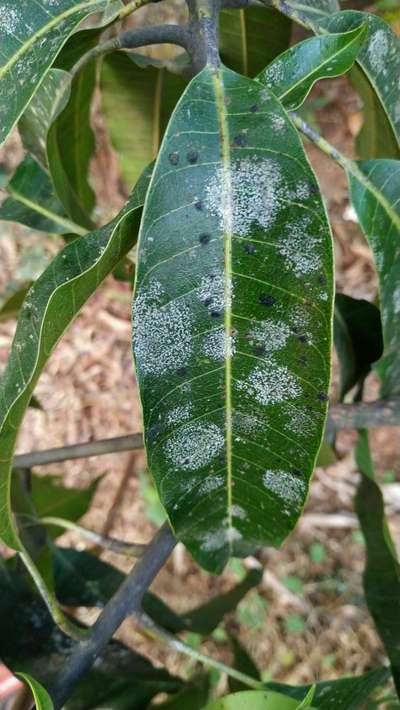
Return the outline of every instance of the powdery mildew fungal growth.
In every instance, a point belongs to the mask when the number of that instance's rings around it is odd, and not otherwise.
[[[293,373],[291,373],[287,367],[279,364],[271,358],[270,360],[266,361],[261,365],[256,366],[245,380],[238,380],[236,383],[237,390],[244,392],[250,397],[260,404],[265,406],[280,403],[298,397],[302,394],[302,390]]]
[[[285,196],[285,189],[283,185],[281,172],[278,162],[272,159],[261,159],[254,157],[237,160],[233,163],[231,175],[232,207],[233,211],[232,218],[233,231],[235,235],[242,237],[246,236],[254,223],[265,229],[271,226],[282,204],[282,200]],[[206,196],[205,203],[207,208],[211,213],[219,218],[221,230],[223,229],[224,219],[223,171],[222,167],[217,169],[206,187]]]
[[[286,266],[299,278],[321,268],[322,258],[321,251],[321,239],[315,237],[309,236],[310,218],[307,216],[298,220],[288,223],[286,227],[286,233],[283,239],[279,242],[278,251],[281,255],[285,257]]]
[[[369,40],[367,52],[368,52],[368,59],[373,70],[377,73],[385,70],[386,61],[389,48],[389,43],[387,33],[383,30],[377,30],[372,35]]]
[[[174,470],[191,471],[201,469],[211,464],[215,457],[224,449],[225,441],[224,433],[217,425],[210,422],[195,422],[183,426],[169,437],[164,447],[164,451],[168,462]]]
[[[306,488],[304,482],[293,474],[287,472],[282,470],[266,470],[262,477],[263,484],[268,490],[284,500],[289,502],[301,504],[305,493]]]
[[[250,331],[249,336],[255,343],[262,346],[267,351],[279,350],[285,346],[291,334],[291,331],[288,325],[283,321],[274,322],[272,319],[266,319],[265,321],[257,325]]]

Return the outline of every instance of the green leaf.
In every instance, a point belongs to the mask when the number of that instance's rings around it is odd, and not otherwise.
[[[385,514],[383,497],[379,486],[375,480],[374,468],[370,453],[367,432],[362,430],[359,435],[356,451],[356,459],[359,469],[362,474],[358,487],[355,500],[356,511],[359,519],[366,546],[366,561],[363,579],[366,602],[390,661],[392,673],[398,696],[400,697],[400,566],[397,557],[394,543],[391,537]]]
[[[320,29],[331,32],[341,32],[350,30],[364,21],[368,21],[368,32],[367,37],[357,58],[359,68],[375,93],[376,99],[374,103],[374,120],[382,133],[387,137],[391,134],[391,139],[384,153],[379,152],[379,157],[400,157],[400,101],[398,89],[398,78],[400,74],[400,41],[388,24],[376,15],[352,11],[346,11],[337,14],[321,23]],[[365,157],[376,157],[375,140]],[[379,148],[382,144],[382,140],[378,140]],[[369,118],[371,113],[367,113],[365,118]],[[398,146],[394,153],[394,145]]]
[[[67,218],[63,207],[54,193],[54,189],[48,174],[33,157],[27,156],[20,164],[6,187],[9,196],[0,207],[0,220],[20,223],[34,230],[57,234],[62,234],[66,232],[74,232],[82,235],[87,232]]]
[[[250,655],[237,638],[230,634],[229,638],[234,654],[233,668],[257,680],[262,680],[258,669]],[[229,689],[232,693],[243,690],[248,690],[244,683],[230,676],[228,679]]]
[[[59,677],[59,669],[67,664],[75,643],[55,626],[41,598],[33,591],[28,578],[16,572],[16,557],[0,568],[0,613],[2,621],[0,640],[0,657],[13,672],[21,671],[33,677],[46,687],[50,689]],[[154,696],[161,692],[176,693],[184,687],[183,682],[163,669],[155,668],[148,659],[130,650],[118,642],[111,641],[97,661],[95,666],[82,680],[65,706],[68,710],[87,710],[104,707],[114,710],[143,710]],[[85,605],[83,596],[78,605]]]
[[[85,65],[74,78],[70,90],[70,97],[65,107],[49,128],[47,139],[47,153],[49,168],[56,191],[67,212],[71,218],[83,226],[89,228],[93,225],[89,217],[95,205],[95,195],[88,182],[89,165],[95,150],[95,139],[90,123],[91,104],[96,84],[96,64],[94,61]]]
[[[218,573],[232,555],[243,556],[261,545],[279,545],[294,527],[303,506],[322,435],[329,378],[332,283],[332,252],[330,232],[317,184],[297,134],[277,99],[261,84],[222,68],[216,73],[207,68],[192,80],[173,114],[158,157],[146,201],[139,240],[134,309],[134,354],[143,407],[149,466],[174,529],[204,569]]]
[[[169,71],[154,60],[152,66],[147,58],[137,54],[118,52],[106,57],[102,63],[101,82],[102,107],[112,144],[117,152],[121,173],[127,185],[132,185],[145,166],[156,157],[163,134],[170,116],[186,84],[186,79]]]
[[[177,694],[161,704],[151,705],[148,709],[159,710],[203,710],[209,698],[210,692],[210,676],[204,673],[189,680],[185,687]]]
[[[288,10],[287,14],[292,17],[295,21],[299,21],[298,16],[305,18],[311,22],[319,21],[329,15],[338,11],[340,7],[338,0],[287,0],[287,2],[281,2],[280,7],[281,11],[286,13],[286,6]],[[301,19],[299,24],[302,24]]]
[[[383,348],[381,317],[379,310],[374,304],[362,299],[355,299],[344,294],[336,294],[335,300],[334,323],[334,340],[340,366],[340,400],[342,401],[347,393],[358,383],[364,380],[371,369],[371,365],[381,357]]]
[[[313,699],[313,703],[318,710],[359,710],[372,693],[379,687],[387,683],[391,672],[386,668],[377,668],[362,675],[329,681],[322,681],[315,684],[315,693]],[[267,684],[267,687],[290,696],[299,700],[303,700],[306,696],[312,686],[308,685],[302,686],[291,686],[280,683],[271,682]]]
[[[50,9],[47,0],[38,0],[34,3],[16,4],[14,0],[2,0],[1,9],[0,38],[1,53],[0,76],[0,144],[4,141],[21,116],[36,90],[40,85],[54,60],[68,38],[82,21],[91,14],[102,10],[109,6],[109,0],[53,0]]]
[[[382,160],[346,162],[351,200],[358,217],[362,229],[372,250],[379,281],[384,349],[384,353],[376,368],[382,383],[381,391],[383,396],[400,394],[400,327],[399,323],[400,303],[400,258],[397,246],[400,239],[400,203],[398,199],[400,192],[400,161]]]
[[[9,285],[5,293],[0,295],[0,323],[4,322],[17,316],[25,299],[27,293],[31,286],[30,281],[27,285],[13,284]]]
[[[295,710],[300,706],[297,701],[280,694],[274,692],[260,691],[242,691],[224,697],[208,705],[205,710],[242,710],[246,707],[246,710]]]
[[[223,619],[225,615],[235,610],[248,591],[260,583],[262,576],[262,570],[254,569],[249,571],[244,579],[227,592],[213,598],[201,606],[183,614],[183,618],[187,628],[197,633],[204,635],[210,635]]]
[[[43,686],[37,681],[28,674],[24,673],[18,673],[18,671],[15,675],[27,683],[31,690],[35,703],[36,710],[55,710],[51,699],[49,695]]]
[[[357,28],[340,34],[331,34],[307,39],[295,45],[279,56],[258,75],[257,79],[266,85],[284,105],[288,109],[293,110],[301,106],[315,83],[320,79],[338,76],[347,72],[352,66],[366,37],[367,23],[361,23]]]
[[[139,182],[125,208],[112,222],[98,230],[71,243],[60,252],[31,289],[22,309],[6,369],[0,381],[0,436],[2,441],[0,467],[0,506],[4,511],[0,519],[0,536],[5,543],[16,550],[21,548],[14,527],[10,505],[10,475],[16,438],[25,412],[37,381],[53,349],[82,306],[96,290],[101,282],[112,270],[136,242],[137,229],[148,179],[147,172],[144,179]]]
[[[259,7],[250,7],[245,9],[222,10],[220,14],[220,54],[225,65],[241,74],[253,77],[261,71],[264,67],[289,46],[291,33],[291,21],[279,12],[271,8]]]

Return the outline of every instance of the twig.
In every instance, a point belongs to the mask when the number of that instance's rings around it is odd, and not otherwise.
[[[295,113],[291,111],[290,116],[293,122],[300,132],[301,132],[323,152],[329,156],[345,170],[349,169],[349,165],[352,161],[349,160],[325,139],[321,136],[299,116]]]
[[[188,45],[187,33],[184,27],[173,24],[168,25],[142,27],[138,29],[130,30],[97,45],[81,57],[73,67],[71,73],[73,77],[89,62],[99,57],[111,52],[121,50],[128,50],[150,45],[159,44],[174,44],[187,49]]]
[[[87,673],[119,627],[126,618],[139,612],[143,596],[168,558],[176,543],[175,537],[166,523],[156,535],[139,561],[126,579],[105,607],[89,633],[89,637],[74,647],[70,656],[58,675],[56,683],[50,691],[56,710],[62,707],[83,675]]]
[[[143,439],[141,433],[135,433],[130,435],[46,450],[33,452],[15,456],[13,468],[29,468],[71,460],[141,449],[143,448]],[[344,429],[373,428],[381,426],[400,426],[400,397],[383,400],[353,404],[345,404],[335,405],[330,408],[327,426],[328,432]]]
[[[46,525],[59,527],[76,533],[105,549],[124,555],[131,557],[142,557],[148,546],[144,544],[125,542],[112,537],[106,536],[91,530],[65,519],[51,516],[46,516],[41,518],[36,519],[35,524],[40,523]]]
[[[133,615],[138,624],[152,639],[160,641],[167,644],[172,649],[178,652],[186,655],[206,665],[214,668],[243,683],[252,688],[259,690],[264,688],[263,683],[207,655],[202,653],[196,649],[177,638],[154,623],[152,619],[144,613],[140,611]]]

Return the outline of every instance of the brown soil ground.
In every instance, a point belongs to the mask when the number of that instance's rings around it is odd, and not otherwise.
[[[332,466],[316,469],[304,518],[281,550],[265,550],[260,557],[266,574],[258,593],[251,593],[228,623],[236,631],[266,676],[292,683],[362,672],[386,660],[363,601],[362,576],[364,549],[355,520],[348,517],[358,476],[353,457],[354,432],[346,432],[338,436],[339,461]],[[20,452],[119,435],[141,430],[141,416],[132,364],[130,340],[130,288],[110,278],[83,310],[54,353],[35,391],[44,411],[29,410],[17,445]],[[62,474],[66,485],[85,487],[101,473],[103,477],[92,508],[83,521],[85,525],[127,540],[148,542],[154,531],[138,473],[145,468],[145,458],[140,452],[65,463],[40,471]],[[349,207],[346,180],[341,170],[311,145],[306,149],[319,177],[333,227],[335,243],[337,290],[359,298],[375,299],[377,282],[369,250]],[[327,138],[347,155],[354,155],[354,137],[361,124],[361,105],[346,78],[327,82],[314,89],[309,100],[309,115]],[[231,586],[237,579],[237,570],[233,565],[217,578],[202,572],[180,545],[156,581],[153,588],[177,611],[186,609]],[[43,261],[58,252],[60,241],[2,222],[0,234],[0,292],[20,267],[21,259],[38,258],[38,273],[43,267]],[[94,117],[97,133],[98,151],[92,166],[93,182],[97,188],[103,222],[120,207],[125,193],[98,113]],[[400,545],[400,524],[396,517],[400,504],[400,438],[397,430],[381,428],[371,435],[378,473],[394,471],[394,480],[386,486],[389,501],[388,512],[396,543]],[[118,635],[133,647],[176,672],[187,673],[190,669],[187,659],[144,639],[127,622]],[[18,137],[13,135],[0,157],[10,172],[22,157]],[[221,635],[203,644],[203,651],[230,662],[228,642]],[[16,323],[8,322],[0,325],[0,363],[5,364]],[[377,383],[371,375],[367,390],[369,399],[377,396]],[[110,554],[103,557],[128,570],[129,564]],[[71,535],[62,539],[83,549],[86,544]],[[319,559],[314,544],[321,543]],[[251,567],[255,559],[247,559],[244,564]],[[323,521],[312,516],[323,512]],[[150,11],[159,18],[157,6]],[[94,616],[82,611],[86,619]]]

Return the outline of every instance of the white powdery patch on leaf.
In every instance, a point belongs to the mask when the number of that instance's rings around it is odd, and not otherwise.
[[[193,316],[188,306],[181,301],[172,301],[161,308],[160,302],[163,292],[161,284],[154,280],[148,287],[140,289],[134,303],[134,318],[133,325],[134,331],[133,342],[135,356],[140,370],[145,374],[151,374],[161,376],[186,365],[193,351],[192,331],[193,321]]]
[[[272,159],[259,160],[247,158],[237,161],[232,165],[231,180],[231,197],[232,213],[228,220],[232,219],[233,231],[238,236],[246,236],[254,223],[265,229],[272,225],[280,209],[285,192],[282,182],[282,175],[279,165]],[[225,220],[229,218],[224,211],[227,201],[224,191],[223,169],[218,168],[206,187],[205,205],[211,213],[219,218],[220,227],[223,231]]]
[[[231,297],[232,285],[231,281],[228,283],[226,282],[224,272],[220,270],[214,272],[203,277],[197,290],[198,297],[207,307],[211,311],[222,311],[226,307],[231,307]]]
[[[394,311],[395,315],[400,313],[400,285],[395,288],[395,289],[393,293],[393,297]]]
[[[210,474],[212,475],[208,475],[199,487],[198,490],[199,495],[206,495],[211,492],[221,487],[225,484],[225,480],[224,476],[220,474],[218,475],[214,475]]]
[[[322,260],[320,255],[317,250],[320,245],[320,239],[309,236],[309,217],[304,217],[296,222],[290,223],[287,227],[287,234],[283,237],[278,246],[278,251],[285,259],[287,266],[299,277],[309,273],[321,267]]]
[[[201,550],[209,552],[216,551],[231,543],[242,539],[242,534],[237,529],[230,527],[224,527],[214,531],[210,532],[206,534],[201,545]]]
[[[294,475],[282,470],[266,470],[262,476],[263,484],[267,490],[275,494],[281,499],[295,503],[301,503],[304,497],[306,491],[306,487],[302,480]]]
[[[234,412],[233,417],[233,428],[234,430],[244,434],[254,434],[261,431],[265,429],[265,424],[259,420],[253,415],[249,414],[244,414],[240,412]]]
[[[197,422],[183,426],[180,430],[172,434],[169,438],[164,447],[164,451],[167,459],[174,469],[188,471],[197,470],[209,465],[212,461],[221,451],[224,447],[225,439],[221,430],[216,424],[212,423]]]
[[[259,324],[250,331],[249,335],[258,345],[262,345],[267,351],[279,350],[285,346],[290,335],[291,334],[290,329],[286,323],[282,321],[277,322],[270,319]]]
[[[386,56],[389,50],[389,43],[387,35],[384,30],[380,29],[375,32],[371,37],[368,44],[368,50],[367,50],[369,62],[373,70],[377,73],[381,72],[385,68],[386,60]]]
[[[230,513],[232,517],[235,517],[243,520],[246,519],[247,515],[246,511],[240,506],[235,504],[230,506]]]
[[[226,357],[230,357],[234,355],[236,348],[235,338],[232,335],[226,338],[224,326],[213,331],[206,335],[203,341],[201,349],[203,354],[207,356],[207,357],[216,361],[224,360]]]
[[[0,29],[1,33],[8,34],[13,34],[16,32],[19,22],[19,16],[17,10],[13,9],[8,5],[0,4]]]
[[[290,317],[290,323],[292,327],[300,329],[304,329],[309,326],[310,322],[310,315],[306,308],[300,305],[296,305],[291,308],[289,319]]]
[[[285,431],[303,436],[311,436],[315,434],[316,428],[316,423],[308,413],[306,410],[295,408],[294,406],[290,406],[288,419],[284,426]]]
[[[236,384],[237,389],[244,392],[262,405],[267,405],[279,403],[296,398],[302,394],[301,388],[295,376],[290,372],[286,366],[280,365],[271,359],[264,364],[256,367],[245,380],[239,381]]]
[[[186,404],[177,406],[167,413],[166,420],[167,425],[172,425],[179,424],[189,419],[191,415],[192,411],[192,406],[191,402]]]

